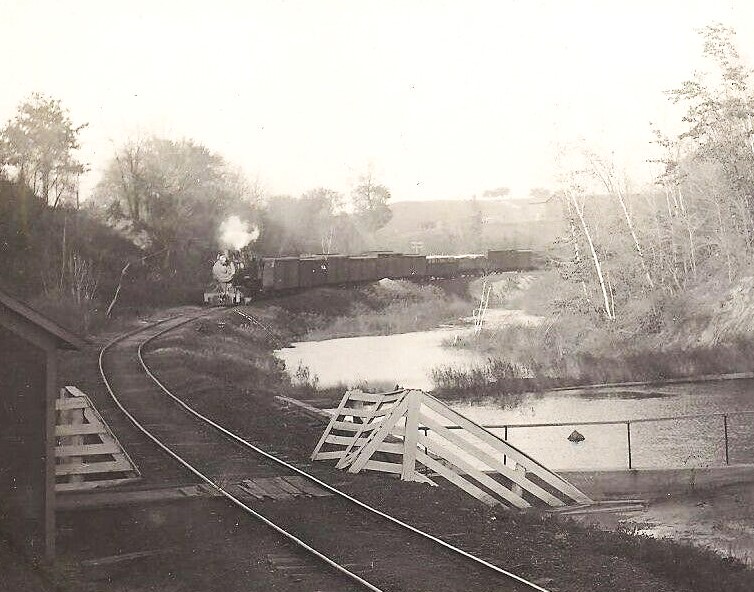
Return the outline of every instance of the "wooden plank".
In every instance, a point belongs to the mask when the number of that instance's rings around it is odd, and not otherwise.
[[[345,448],[343,456],[336,464],[336,468],[342,469],[351,464],[358,456],[363,447],[369,443],[374,437],[377,431],[371,431],[366,437],[362,437],[362,432],[357,432],[354,436],[352,442]]]
[[[388,393],[374,393],[352,392],[349,397],[350,400],[361,401],[373,403],[389,403],[397,401],[404,396],[404,390]]]
[[[350,464],[364,445],[370,441],[375,432],[373,431],[369,431],[366,436],[362,436],[364,430],[360,428],[353,436],[343,451],[342,457],[336,464],[336,468],[341,469]]]
[[[114,486],[123,484],[132,483],[140,480],[139,478],[129,477],[125,477],[127,478],[94,481],[86,481],[79,483],[59,483],[55,484],[55,491],[61,493],[65,492],[86,491]]]
[[[56,457],[64,457],[109,454],[120,452],[120,448],[116,444],[108,443],[106,444],[94,444],[72,445],[61,445],[56,447],[55,450]]]
[[[71,475],[80,475],[113,472],[122,472],[131,470],[130,464],[124,461],[109,461],[105,462],[83,463],[71,463],[59,464],[55,466],[55,472],[56,476]]]
[[[565,494],[577,502],[584,503],[590,503],[591,499],[571,484],[522,451],[503,440],[462,415],[451,409],[435,398],[425,394],[423,402],[434,411],[453,421],[483,441],[527,468],[527,470]]]
[[[72,398],[60,399],[56,399],[56,411],[61,411],[77,409],[81,409],[87,407],[89,404],[88,398],[84,397],[70,397]]]
[[[445,448],[440,446],[435,442],[430,442],[428,438],[422,436],[419,441],[426,446],[432,444],[432,452],[450,462],[456,467],[489,489],[493,491],[507,502],[518,508],[527,508],[532,506],[518,494],[508,489],[501,484],[477,469],[459,456]]]
[[[315,407],[297,399],[283,396],[275,396],[275,399],[279,400],[289,405],[293,405],[317,417],[327,418],[328,420],[332,417],[331,413],[323,409]]]
[[[573,509],[569,511],[562,512],[557,515],[563,516],[574,516],[595,514],[610,513],[635,512],[646,510],[644,505],[635,504],[634,505],[603,507],[593,507],[589,506],[578,509]]]
[[[417,453],[417,460],[449,481],[484,503],[488,505],[499,505],[500,502],[489,494],[482,490],[465,479],[446,466],[430,457],[420,450]]]
[[[362,428],[356,432],[351,443],[346,448],[343,456],[340,461],[336,464],[336,468],[342,469],[351,464],[357,458],[364,446],[368,445],[374,438],[376,433],[375,428],[381,426],[386,419],[383,419],[369,423],[359,424]],[[362,434],[367,434],[364,438]]]
[[[251,480],[243,480],[239,485],[243,490],[247,492],[254,497],[261,500],[265,497],[270,497],[267,492],[259,487]]]
[[[546,503],[551,506],[560,506],[564,505],[561,500],[531,481],[527,480],[525,475],[518,473],[501,460],[494,457],[468,440],[461,437],[457,431],[450,430],[432,418],[422,413],[419,420],[439,436],[452,443],[466,450],[473,456],[483,462],[489,467],[505,477],[524,487],[528,491]],[[432,440],[428,438],[429,447],[432,448]]]
[[[318,452],[312,460],[323,460],[340,459],[344,457],[345,451],[343,450],[337,450],[339,451],[334,451]]]
[[[335,421],[333,425],[333,429],[344,431],[357,432],[364,432],[371,431],[378,427],[381,422],[378,422],[374,424],[361,424],[350,422],[339,421]]]
[[[283,476],[282,478],[290,483],[298,489],[312,496],[319,497],[331,496],[332,494],[326,490],[323,489],[302,476],[298,475],[292,475],[290,476]]]
[[[110,444],[118,447],[119,451],[112,454],[114,460],[126,462],[131,466],[131,469],[136,476],[140,475],[138,469],[132,459],[128,455],[118,441],[111,432],[108,431],[99,435],[103,444]]]
[[[406,412],[408,407],[408,399],[404,397],[402,400],[383,421],[379,429],[374,432],[371,440],[362,447],[358,455],[349,468],[349,472],[355,473],[359,472],[374,453],[377,447],[384,439],[389,434],[391,429]]]
[[[100,425],[82,424],[77,426],[69,425],[58,425],[55,429],[55,435],[58,437],[64,437],[89,434],[100,434],[104,427]]]
[[[364,470],[371,470],[383,472],[393,473],[398,475],[402,474],[402,464],[380,461],[372,460],[368,460],[363,467]]]
[[[284,491],[290,494],[295,496],[305,494],[302,491],[281,477],[273,477],[272,479],[277,486]]]
[[[526,467],[517,464],[514,469],[516,473],[520,474],[525,480],[526,477]],[[517,481],[513,484],[513,491],[518,495],[522,495],[523,491],[522,485]],[[556,505],[565,505],[561,503]]]
[[[367,419],[375,419],[386,416],[391,410],[393,406],[385,406],[381,408],[372,407],[354,408],[344,408],[341,415],[346,416],[357,417]]]
[[[63,424],[67,424],[73,426],[78,426],[84,423],[83,407],[79,408],[60,412],[60,416]],[[59,439],[62,444],[73,446],[79,446],[84,444],[84,437],[79,435]],[[68,481],[74,483],[84,482],[84,477],[80,474],[70,474]],[[68,458],[63,461],[74,464],[80,464],[83,460],[82,456],[74,455]],[[64,399],[60,402],[75,401],[73,400],[84,401],[88,406],[90,403],[87,397],[78,396]],[[63,390],[66,395],[70,394],[68,390]]]
[[[354,436],[342,436],[330,434],[325,440],[326,443],[340,445],[348,445],[354,441]],[[368,437],[362,437],[356,443],[360,445],[368,439]]]
[[[292,500],[293,496],[283,490],[279,487],[269,478],[258,478],[251,481],[271,497],[277,500]]]
[[[397,454],[404,455],[404,444],[395,442],[386,442],[384,441],[377,446],[377,451],[382,452],[393,454]]]
[[[403,454],[401,478],[405,480],[410,480],[415,472],[416,455],[418,436],[418,424],[419,412],[421,403],[420,398],[422,394],[421,391],[413,390],[407,393],[408,403],[406,414],[405,435],[403,445]]]
[[[70,396],[77,397],[83,397],[88,399],[88,396],[82,391],[75,386],[71,385],[67,385],[61,390],[65,390]]]

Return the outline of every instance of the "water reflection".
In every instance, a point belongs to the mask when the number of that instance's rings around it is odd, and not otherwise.
[[[442,328],[429,331],[415,332],[384,336],[367,336],[295,343],[293,347],[277,350],[276,355],[284,361],[289,371],[294,371],[300,366],[307,366],[318,379],[318,385],[324,388],[342,385],[349,386],[368,384],[399,384],[404,387],[426,390],[432,390],[431,371],[434,367],[444,365],[455,367],[462,367],[485,362],[485,358],[473,352],[456,348],[447,348],[442,345],[444,340],[469,334],[470,330],[465,328]]]

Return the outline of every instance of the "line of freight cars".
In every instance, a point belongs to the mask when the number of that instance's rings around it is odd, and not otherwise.
[[[418,280],[480,274],[496,271],[522,271],[535,269],[537,265],[534,253],[528,250],[491,250],[485,255],[429,256],[405,254],[390,252],[375,252],[357,256],[332,255],[268,258],[256,258],[247,251],[231,252],[219,257],[213,268],[213,274],[218,284],[216,290],[204,294],[205,304],[237,304],[253,299],[260,294],[291,291],[318,286],[366,283],[386,278]]]

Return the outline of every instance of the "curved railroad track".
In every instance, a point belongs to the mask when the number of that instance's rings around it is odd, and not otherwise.
[[[118,407],[140,431],[195,478],[210,486],[237,508],[238,512],[266,524],[293,545],[321,562],[322,569],[331,575],[333,589],[385,591],[400,590],[464,591],[469,590],[496,590],[516,592],[547,592],[544,588],[367,505],[272,454],[257,447],[196,411],[163,384],[145,362],[142,353],[144,347],[156,338],[215,311],[171,318],[121,336],[104,346],[99,355],[100,373],[108,391]],[[273,500],[260,494],[258,486],[270,480],[291,494]],[[274,337],[274,332],[251,314],[235,311]]]

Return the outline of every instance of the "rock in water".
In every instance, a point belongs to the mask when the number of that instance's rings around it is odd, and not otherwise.
[[[576,430],[575,430],[568,436],[568,440],[572,442],[577,443],[581,442],[585,440],[585,438],[581,433]]]

